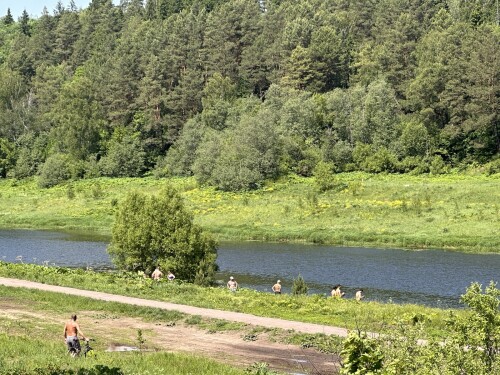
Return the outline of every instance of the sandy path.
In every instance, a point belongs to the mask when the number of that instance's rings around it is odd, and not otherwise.
[[[316,324],[299,322],[280,319],[255,316],[250,314],[195,307],[190,306],[131,297],[99,292],[45,284],[23,280],[6,278],[0,277],[0,284],[12,287],[21,287],[75,295],[101,300],[150,307],[180,312],[191,315],[198,315],[208,318],[220,319],[271,328],[278,328],[300,332],[313,334],[318,333],[343,337],[347,337],[347,330],[342,328]]]

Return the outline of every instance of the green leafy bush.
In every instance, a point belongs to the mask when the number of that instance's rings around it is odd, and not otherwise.
[[[180,194],[168,185],[158,196],[150,196],[137,192],[129,193],[118,209],[112,231],[112,238],[108,251],[113,261],[119,268],[131,271],[150,271],[159,264],[164,270],[170,270],[180,279],[207,285],[212,284],[217,267],[215,263],[216,257],[216,242],[209,236],[204,234],[199,226],[193,223],[193,215],[186,210]]]
[[[302,276],[299,273],[298,277],[293,280],[292,289],[292,294],[295,295],[303,295],[307,294],[308,290],[308,287],[305,282]]]
[[[71,177],[71,173],[70,162],[68,156],[63,154],[58,153],[50,156],[41,167],[38,180],[38,185],[43,188],[48,188],[59,184],[70,179]]]

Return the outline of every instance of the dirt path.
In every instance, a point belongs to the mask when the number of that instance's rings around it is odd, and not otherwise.
[[[139,319],[130,318],[114,320],[87,311],[92,320],[84,323],[88,330],[97,330],[104,325],[113,327],[112,331],[121,330],[123,337],[136,337],[138,328],[147,333],[147,343],[161,350],[191,353],[208,357],[231,364],[245,367],[257,362],[268,362],[273,369],[296,374],[334,374],[338,368],[338,358],[330,354],[321,353],[313,349],[305,349],[297,346],[279,343],[265,333],[258,334],[254,341],[246,341],[240,332],[229,331],[210,333],[184,324],[164,325],[145,322]],[[347,331],[341,328],[262,317],[241,313],[209,309],[110,294],[44,284],[22,280],[5,278],[0,278],[0,284],[11,287],[21,287],[88,297],[95,299],[177,311],[190,315],[197,315],[207,318],[220,319],[269,328],[278,328],[306,333],[322,333],[328,335],[346,336]],[[0,316],[15,316],[19,318],[28,314],[35,318],[49,319],[38,312],[29,312],[0,300]],[[109,344],[117,346],[122,343],[111,341],[114,337],[108,337]],[[57,321],[63,320],[67,317],[56,317]]]

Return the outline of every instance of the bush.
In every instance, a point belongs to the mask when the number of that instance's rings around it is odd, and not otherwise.
[[[139,140],[137,136],[130,135],[126,135],[112,140],[107,155],[102,158],[99,163],[103,176],[116,177],[139,177],[144,169],[145,155]]]
[[[19,138],[18,145],[18,151],[16,163],[13,169],[13,176],[16,178],[24,178],[35,175],[38,171],[38,169],[46,159],[46,150],[48,141],[47,136],[42,134],[36,137],[33,133],[26,133]]]
[[[451,314],[447,323],[446,340],[436,339],[429,340],[423,346],[421,340],[425,331],[423,327],[428,321],[427,317],[421,315],[403,316],[392,325],[390,333],[373,338],[361,333],[351,333],[345,341],[341,353],[343,365],[340,374],[379,374],[421,375],[434,374],[464,374],[487,375],[500,373],[500,291],[492,281],[484,292],[478,283],[472,283],[461,299],[469,308],[468,314],[455,315]]]
[[[500,158],[497,158],[497,159],[490,162],[485,165],[486,173],[489,175],[500,173]]]
[[[61,154],[54,154],[49,157],[41,167],[39,174],[38,183],[39,187],[44,188],[48,188],[59,184],[70,179],[71,177],[71,170],[69,158],[67,155]]]
[[[319,162],[316,166],[314,170],[315,184],[317,188],[320,192],[324,192],[332,189],[336,186],[335,176],[333,172],[334,168],[334,165],[324,162]]]
[[[112,238],[108,251],[115,265],[119,268],[131,271],[149,271],[157,265],[161,266],[164,270],[170,270],[180,279],[204,285],[209,285],[213,283],[217,267],[215,263],[217,253],[215,241],[209,236],[204,234],[199,226],[193,223],[193,217],[185,208],[180,194],[173,187],[168,187],[157,196],[150,196],[137,192],[129,193],[117,211],[114,225],[112,229]]]
[[[305,282],[302,276],[299,274],[297,278],[293,280],[292,289],[292,294],[295,295],[303,295],[307,294],[308,290],[308,287]]]
[[[396,172],[398,163],[397,157],[392,152],[387,149],[383,147],[372,154],[368,156],[360,163],[362,170],[371,173],[392,172]]]
[[[205,128],[196,116],[195,118],[188,120],[186,124],[183,128],[180,136],[176,142],[168,151],[166,157],[159,162],[155,169],[155,176],[160,177],[168,175],[181,176],[191,176],[193,173],[193,165],[196,159],[196,155],[198,148],[202,142],[205,132]]]
[[[449,169],[445,162],[444,161],[441,156],[437,155],[430,161],[430,166],[429,171],[430,173],[435,175],[439,174],[443,174],[447,172]]]

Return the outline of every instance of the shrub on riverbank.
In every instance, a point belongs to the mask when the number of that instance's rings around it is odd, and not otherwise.
[[[468,308],[467,314],[463,316],[450,315],[447,320],[447,334],[445,338],[437,340],[431,339],[425,342],[421,341],[427,320],[420,318],[409,323],[403,319],[389,331],[375,338],[358,332],[352,332],[346,340],[342,351],[343,365],[340,373],[344,375],[353,374],[379,374],[420,375],[437,374],[441,375],[464,374],[487,375],[500,373],[500,291],[492,281],[483,291],[482,286],[476,283],[471,285],[461,299]]]
[[[499,175],[486,176],[450,175],[427,176],[389,175],[372,175],[364,173],[336,174],[337,185],[346,187],[340,191],[334,189],[319,193],[313,179],[290,176],[256,191],[237,193],[225,193],[212,188],[198,187],[193,178],[154,179],[150,178],[135,179],[129,178],[110,179],[106,178],[82,180],[46,189],[39,189],[34,181],[0,180],[0,227],[63,230],[73,230],[109,236],[118,204],[129,191],[137,190],[147,193],[160,191],[166,183],[174,185],[182,194],[187,208],[192,210],[195,222],[219,240],[301,241],[348,246],[367,246],[417,248],[442,248],[476,252],[500,252],[500,237],[491,229],[500,224],[500,207],[498,200]]]

